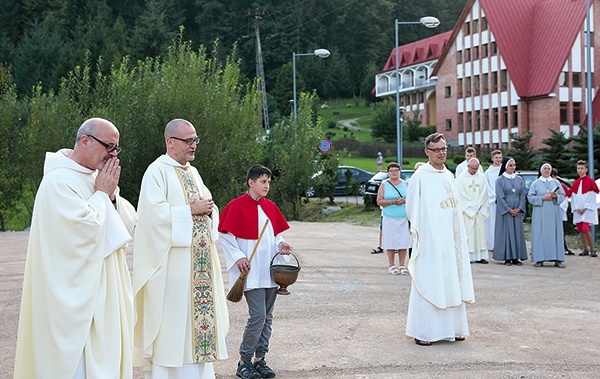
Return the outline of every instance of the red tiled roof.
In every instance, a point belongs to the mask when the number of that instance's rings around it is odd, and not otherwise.
[[[586,0],[479,0],[497,44],[499,52],[505,63],[514,86],[520,98],[527,98],[543,96],[553,92],[555,85],[584,20],[586,12],[585,8]]]
[[[399,67],[411,66],[420,63],[429,61],[440,58],[441,54],[449,40],[452,31],[448,31],[431,37],[400,46],[398,51],[399,57]],[[395,70],[395,57],[396,53],[394,48],[391,52],[386,63],[381,71],[382,72]]]

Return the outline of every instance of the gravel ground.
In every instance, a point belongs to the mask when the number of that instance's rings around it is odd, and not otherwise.
[[[292,222],[286,237],[293,246],[302,268],[297,282],[290,287],[291,295],[279,297],[275,311],[274,330],[268,362],[278,373],[277,378],[301,379],[310,378],[363,378],[382,379],[407,378],[600,378],[600,345],[597,340],[600,330],[600,289],[598,285],[600,258],[566,256],[566,269],[551,267],[534,268],[529,261],[521,267],[507,267],[498,262],[472,265],[477,303],[467,307],[471,335],[463,342],[439,342],[430,347],[420,347],[404,334],[410,280],[408,276],[392,276],[387,273],[387,260],[384,254],[370,255],[378,237],[378,229],[342,223],[310,223]],[[24,232],[0,232],[0,378],[12,378],[22,278],[28,233]],[[215,363],[217,378],[235,379],[237,352],[246,318],[246,304],[229,302],[231,326],[228,338],[229,359]],[[142,378],[141,372],[135,370],[135,378]]]

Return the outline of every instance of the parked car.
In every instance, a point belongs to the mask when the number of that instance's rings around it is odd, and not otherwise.
[[[380,171],[368,180],[365,186],[365,195],[369,196],[373,205],[377,204],[376,203],[377,193],[379,189],[380,185],[382,181],[387,179],[388,175],[387,171]],[[402,169],[400,177],[404,180],[408,180],[413,174],[415,170],[409,169],[406,170]]]
[[[366,182],[373,176],[373,173],[351,166],[339,166],[337,170],[337,174],[338,182],[335,187],[334,194],[336,196],[342,196],[346,195],[347,187],[346,189],[347,184],[345,171],[350,171],[352,175],[352,179],[357,180],[361,184],[360,195],[364,194]],[[316,189],[311,186],[306,190],[305,195],[308,197],[314,197],[316,193]],[[322,174],[320,173],[314,175],[317,176]]]

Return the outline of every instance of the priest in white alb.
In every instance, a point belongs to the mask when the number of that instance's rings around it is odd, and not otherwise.
[[[467,238],[470,261],[484,264],[488,264],[487,231],[486,221],[489,215],[488,187],[485,175],[478,171],[480,164],[477,158],[472,158],[468,161],[467,168],[457,179],[461,212],[464,221]]]
[[[487,224],[487,236],[488,250],[493,252],[494,248],[495,225],[496,219],[496,200],[495,183],[499,175],[500,167],[502,163],[503,156],[501,150],[495,150],[491,152],[492,163],[485,172],[485,176],[488,184],[488,196],[490,209],[489,212],[489,216],[486,222]]]
[[[451,172],[444,165],[448,153],[444,135],[435,133],[428,136],[425,141],[425,152],[430,161],[412,175],[408,188],[406,204],[407,216],[411,223],[411,233],[413,241],[413,248],[408,267],[411,278],[411,286],[407,318],[406,335],[414,338],[417,345],[430,347],[433,342],[442,340],[455,341],[464,341],[469,332],[465,304],[474,302],[474,293],[464,223],[460,214],[460,207],[456,182]]]
[[[184,378],[189,379],[211,379],[215,377],[213,362],[227,358],[225,339],[229,325],[228,314],[220,263],[215,245],[218,235],[219,212],[212,199],[211,193],[205,185],[196,168],[188,163],[194,159],[199,140],[194,126],[184,119],[174,119],[167,124],[164,134],[167,152],[152,162],[143,176],[138,206],[140,220],[136,229],[133,275],[136,314],[135,333],[135,365],[143,367],[147,378],[158,379]]]
[[[24,277],[14,373],[15,379],[40,379],[51,378],[78,379],[103,378],[132,379],[133,309],[131,280],[126,260],[126,249],[137,218],[134,208],[128,201],[119,196],[118,185],[121,169],[117,155],[120,151],[118,130],[110,121],[94,118],[85,121],[78,130],[74,149],[64,149],[45,155],[44,174],[35,198]]]

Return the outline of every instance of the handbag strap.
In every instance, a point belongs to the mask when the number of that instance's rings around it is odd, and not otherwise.
[[[394,188],[400,197],[403,197],[399,190],[393,185],[389,179],[386,179],[386,180],[392,187],[393,188]]]

